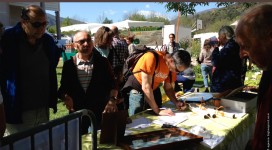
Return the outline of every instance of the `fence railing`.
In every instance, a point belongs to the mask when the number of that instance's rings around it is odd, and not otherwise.
[[[0,150],[82,150],[81,127],[81,120],[83,116],[87,116],[90,120],[91,124],[92,142],[92,149],[95,150],[97,149],[97,129],[95,116],[92,111],[84,109],[70,114],[61,118],[56,119],[33,128],[4,137],[0,142]]]

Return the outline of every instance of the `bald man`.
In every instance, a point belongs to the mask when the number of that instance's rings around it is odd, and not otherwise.
[[[75,34],[73,39],[74,43],[74,47],[78,50],[78,53],[71,59],[65,62],[63,67],[61,80],[61,84],[58,92],[59,98],[63,100],[69,112],[72,112],[83,109],[88,109],[94,112],[96,117],[99,129],[101,127],[102,113],[114,112],[118,110],[115,102],[118,92],[115,85],[113,72],[111,67],[106,57],[101,56],[99,52],[95,48],[94,50],[93,42],[90,35],[85,31],[80,31]],[[88,128],[90,125],[89,119],[82,119],[82,134],[88,133]]]
[[[271,127],[272,93],[272,58],[271,60],[272,52],[272,15],[272,3],[259,5],[251,9],[242,16],[237,25],[236,30],[236,39],[240,47],[240,57],[249,57],[249,59],[261,69],[263,70],[261,81],[259,86],[259,90],[257,104],[257,114],[255,130],[253,140],[248,144],[247,149],[258,150],[271,149],[271,143],[269,144],[272,132]]]

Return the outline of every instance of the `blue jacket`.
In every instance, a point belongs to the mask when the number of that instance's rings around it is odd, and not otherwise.
[[[19,23],[12,28],[6,30],[2,38],[1,45],[2,50],[0,67],[1,85],[3,97],[5,108],[6,119],[7,123],[11,123],[14,124],[18,123],[22,123],[21,115],[22,113],[22,101],[19,93],[21,89],[15,87],[18,87],[19,82],[17,81],[18,77],[18,72],[20,65],[18,62],[19,57],[18,54],[18,50],[20,47],[20,35],[25,34],[22,28],[21,23]],[[57,83],[56,68],[59,60],[60,54],[59,50],[54,41],[53,37],[48,34],[44,34],[43,37],[45,44],[43,45],[47,46],[48,51],[46,53],[50,62],[49,74],[50,78],[50,98],[48,104],[48,108],[53,108],[54,112],[57,112],[57,90],[58,86]]]
[[[233,40],[235,39],[230,39],[224,46],[220,51],[219,51],[218,47],[214,49],[214,50],[212,54],[212,63],[215,68],[215,70],[212,76],[212,80],[211,89],[212,92],[223,92],[230,89],[234,89],[239,87],[242,86],[241,77],[242,63],[242,59],[240,58],[239,51],[239,45]]]

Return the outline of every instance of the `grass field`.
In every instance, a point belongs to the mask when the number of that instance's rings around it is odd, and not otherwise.
[[[261,72],[257,67],[253,66],[253,69],[248,71],[246,75],[245,84],[246,85],[251,86],[255,86],[257,87],[260,81],[261,76]],[[52,120],[63,116],[68,114],[68,112],[66,108],[63,104],[63,102],[59,100],[58,103],[58,112],[55,114],[54,115],[51,109],[50,112],[50,120]],[[62,67],[63,63],[61,58],[58,66],[57,69],[57,77],[59,83],[60,81],[61,77]],[[195,84],[203,84],[203,80],[199,70],[198,68],[198,71],[195,71],[196,75],[196,80]],[[203,86],[201,89],[200,87],[200,92],[204,91],[205,90]],[[164,92],[162,89],[162,94],[164,94]],[[57,84],[59,85],[61,84]]]

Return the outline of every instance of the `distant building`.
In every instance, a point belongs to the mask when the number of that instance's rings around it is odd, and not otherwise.
[[[218,32],[209,32],[207,33],[195,34],[193,37],[194,40],[200,40],[201,44],[201,47],[203,47],[205,39],[209,39],[208,38],[214,37],[218,38]]]
[[[17,22],[21,20],[20,19],[22,7],[25,7],[29,5],[36,5],[40,6],[46,10],[55,11],[56,15],[56,23],[57,29],[59,30],[59,34],[57,31],[58,37],[60,37],[60,29],[57,28],[61,27],[60,26],[60,15],[59,17],[60,6],[59,2],[0,2],[0,22],[2,22],[4,26],[9,27],[16,25]]]
[[[180,26],[178,31],[178,35],[176,35],[176,25],[165,25],[162,32],[163,32],[163,44],[166,44],[170,42],[169,35],[170,33],[174,33],[177,39],[178,36],[178,40],[175,39],[175,40],[178,44],[179,42],[185,40],[189,40],[190,43],[191,41],[191,28],[187,28],[182,26]]]

